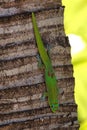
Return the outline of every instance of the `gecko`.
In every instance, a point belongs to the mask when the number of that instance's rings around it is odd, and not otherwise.
[[[40,55],[40,57],[45,67],[44,66],[45,70],[45,83],[47,88],[47,92],[45,92],[45,94],[48,98],[48,102],[51,110],[52,112],[56,112],[57,111],[59,107],[58,98],[58,92],[57,81],[54,70],[52,64],[52,62],[50,58],[47,53],[46,49],[42,40],[41,35],[39,31],[38,24],[37,26],[36,18],[34,12],[32,12],[32,20],[34,32],[35,37],[37,45],[38,50]]]

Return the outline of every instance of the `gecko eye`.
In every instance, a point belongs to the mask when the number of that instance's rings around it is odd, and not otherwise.
[[[51,108],[54,113],[57,109],[58,111],[58,104],[53,104],[52,103]]]
[[[55,105],[53,103],[51,107],[54,108],[55,108]]]

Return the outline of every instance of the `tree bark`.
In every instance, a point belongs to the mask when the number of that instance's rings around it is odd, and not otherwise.
[[[0,130],[58,130],[78,130],[77,114],[76,113],[77,108],[74,99],[74,88],[73,67],[71,61],[70,47],[68,39],[65,35],[63,21],[63,16],[64,8],[61,3],[61,0],[42,0],[44,1],[36,0],[0,0]],[[38,67],[38,62],[36,56],[38,51],[35,40],[32,23],[31,12],[34,11],[35,13],[39,29],[43,40],[45,44],[50,46],[50,55],[54,69],[55,70],[58,83],[59,94],[58,98],[59,102],[59,109],[56,113],[52,113],[48,104],[48,100],[42,101],[40,99],[43,92],[45,91],[44,70],[40,70]]]

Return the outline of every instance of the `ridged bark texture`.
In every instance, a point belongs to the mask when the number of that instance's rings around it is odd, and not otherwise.
[[[76,115],[77,108],[74,101],[74,88],[73,67],[71,61],[70,47],[68,39],[65,35],[64,31],[63,18],[64,8],[61,4],[61,0],[0,0],[0,130],[78,130],[77,113]],[[38,52],[34,35],[32,23],[31,12],[34,11],[36,16],[37,21],[40,32],[45,45],[49,44],[50,48],[50,56],[56,75],[58,83],[59,93],[58,99],[59,101],[59,109],[56,113],[52,113],[49,106],[47,98],[44,102],[40,100],[42,93],[45,91],[44,70],[40,70],[38,67],[38,62],[36,56]]]

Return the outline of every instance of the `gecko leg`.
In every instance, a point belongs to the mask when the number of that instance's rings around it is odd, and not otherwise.
[[[42,38],[42,39],[44,43],[45,48],[48,55],[50,58],[50,49],[52,48],[50,44],[49,44],[47,40],[46,42],[46,40]]]
[[[48,43],[46,46],[47,50],[47,53],[50,58],[51,56],[50,55],[50,51],[51,47]]]
[[[48,95],[48,93],[46,92],[44,92],[41,97],[41,101],[44,101],[45,99]]]
[[[44,65],[41,59],[39,54],[38,53],[36,57],[38,61],[38,67],[41,69],[45,68],[44,67]]]

